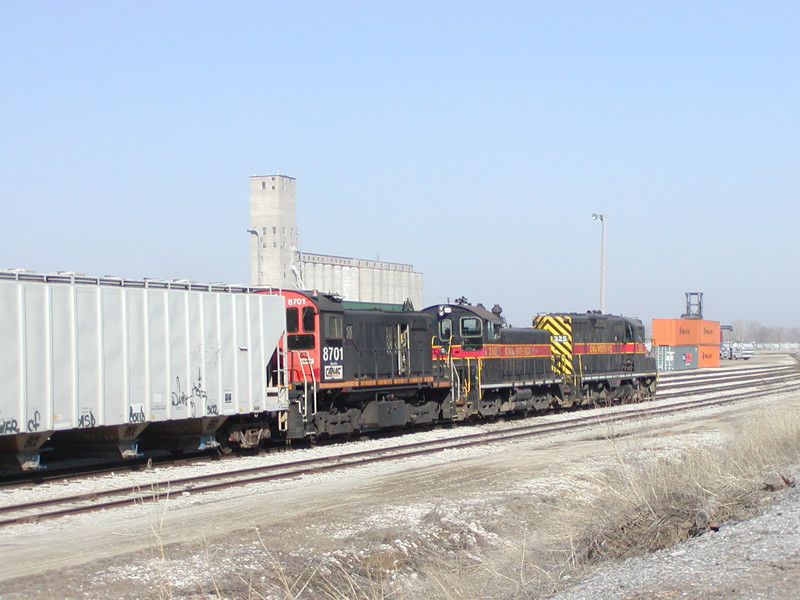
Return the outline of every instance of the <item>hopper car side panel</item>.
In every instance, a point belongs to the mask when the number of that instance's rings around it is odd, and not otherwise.
[[[0,451],[6,459],[11,453],[27,467],[35,466],[34,455],[52,433],[52,445],[84,450],[110,446],[126,456],[135,455],[139,436],[178,436],[186,442],[207,440],[228,418],[246,414],[287,409],[286,395],[277,392],[268,385],[266,370],[286,329],[283,299],[251,293],[249,289],[113,279],[99,279],[0,272]]]

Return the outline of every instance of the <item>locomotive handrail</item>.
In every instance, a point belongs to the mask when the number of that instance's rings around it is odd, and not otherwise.
[[[308,418],[308,378],[304,367],[303,358],[305,358],[310,370],[311,378],[313,386],[313,401],[314,415],[317,411],[317,383],[315,377],[310,355],[307,351],[292,351],[299,356],[300,370],[304,384],[304,398],[305,402],[304,411],[304,417]]]
[[[289,379],[289,368],[286,349],[288,347],[286,334],[284,331],[282,342],[282,347],[280,344],[275,352],[276,358],[277,384],[281,387],[285,387]]]
[[[279,346],[275,351],[276,368],[275,370],[276,376],[272,382],[268,365],[266,369],[266,381],[267,387],[266,392],[268,396],[272,388],[278,395],[278,401],[280,406],[280,391],[282,390],[287,393],[287,404],[288,402],[288,396],[287,383],[290,377],[287,353],[285,349],[287,346],[286,334],[284,332],[283,341],[283,347]],[[278,429],[284,432],[285,428],[281,425],[282,422],[279,414],[278,419]],[[274,382],[275,386],[270,384]]]
[[[455,366],[452,356],[448,354],[448,360],[451,373],[451,392],[453,402],[457,405],[461,398],[461,384],[460,377],[458,370]]]
[[[470,364],[471,360],[469,356],[465,358],[466,370],[466,374],[467,376],[465,380],[463,389],[464,393],[468,396],[472,388],[471,381],[470,371],[471,367]]]

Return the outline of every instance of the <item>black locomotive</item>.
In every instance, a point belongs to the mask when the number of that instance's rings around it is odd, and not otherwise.
[[[336,435],[452,419],[454,415],[448,400],[450,381],[439,374],[431,354],[431,343],[435,322],[429,315],[411,310],[390,310],[370,309],[358,303],[345,302],[334,296],[312,292],[280,291],[286,302],[287,318],[287,343],[283,350],[287,384],[290,388],[290,401],[285,435],[290,439],[314,435]]]
[[[643,325],[637,319],[594,313],[544,315],[534,318],[533,328],[509,328],[498,306],[491,310],[464,302],[432,306],[421,311],[371,308],[321,293],[281,291],[287,303],[287,343],[284,351],[290,395],[286,438],[344,434],[423,423],[444,422],[583,405],[640,401],[654,396],[657,376],[654,359],[645,350]]]

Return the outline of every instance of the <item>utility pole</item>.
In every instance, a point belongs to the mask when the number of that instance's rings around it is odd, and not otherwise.
[[[247,232],[251,234],[256,236],[257,240],[257,285],[262,286],[262,243],[261,232],[256,229],[248,229]]]
[[[592,218],[601,222],[601,258],[600,281],[600,312],[605,313],[605,227],[606,217],[605,213],[593,213]]]

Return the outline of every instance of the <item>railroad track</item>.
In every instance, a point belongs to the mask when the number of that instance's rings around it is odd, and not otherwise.
[[[101,477],[113,473],[136,472],[145,470],[149,465],[156,468],[167,466],[183,465],[240,458],[238,455],[223,455],[206,453],[178,458],[166,456],[152,456],[148,462],[147,457],[114,462],[88,467],[58,467],[46,470],[5,474],[0,478],[0,489],[7,490],[29,486],[31,483],[42,484],[71,480],[77,478]],[[706,373],[694,371],[661,374],[657,399],[667,400],[693,394],[715,392],[750,381],[754,376],[767,377],[773,379],[780,377],[785,381],[789,380],[800,370],[800,365],[780,365],[759,367],[722,369]],[[412,428],[399,432],[386,432],[377,435],[391,437],[414,431]]]
[[[605,410],[567,413],[574,416],[554,422],[544,422],[529,418],[519,425],[492,431],[459,433],[451,438],[392,445],[376,449],[357,451],[330,456],[175,479],[155,481],[145,485],[129,486],[0,507],[0,526],[7,526],[111,508],[154,502],[177,496],[198,494],[232,487],[299,477],[305,475],[351,468],[380,462],[393,461],[450,450],[590,428],[602,424],[609,424],[673,414],[683,411],[729,404],[752,398],[779,392],[800,390],[800,371],[796,368],[768,371],[773,375],[766,380],[760,370],[745,381],[740,377],[730,378],[729,384],[717,397],[678,401],[665,404],[648,403],[618,407],[612,411]],[[701,384],[691,392],[680,392],[681,397],[709,393]],[[721,386],[715,386],[714,391],[719,392]]]
[[[739,369],[723,373],[698,376],[680,376],[662,377],[659,382],[657,399],[668,399],[688,395],[695,395],[719,391],[743,385],[747,385],[755,379],[761,379],[771,384],[791,380],[800,376],[800,371],[797,366],[791,365],[743,370]]]
[[[796,371],[800,366],[794,363],[780,365],[768,365],[746,368],[739,368],[717,369],[702,371],[690,371],[662,372],[659,376],[659,381],[664,385],[670,385],[675,383],[696,382],[733,378],[739,376],[750,377],[760,374],[765,375],[784,372]]]

